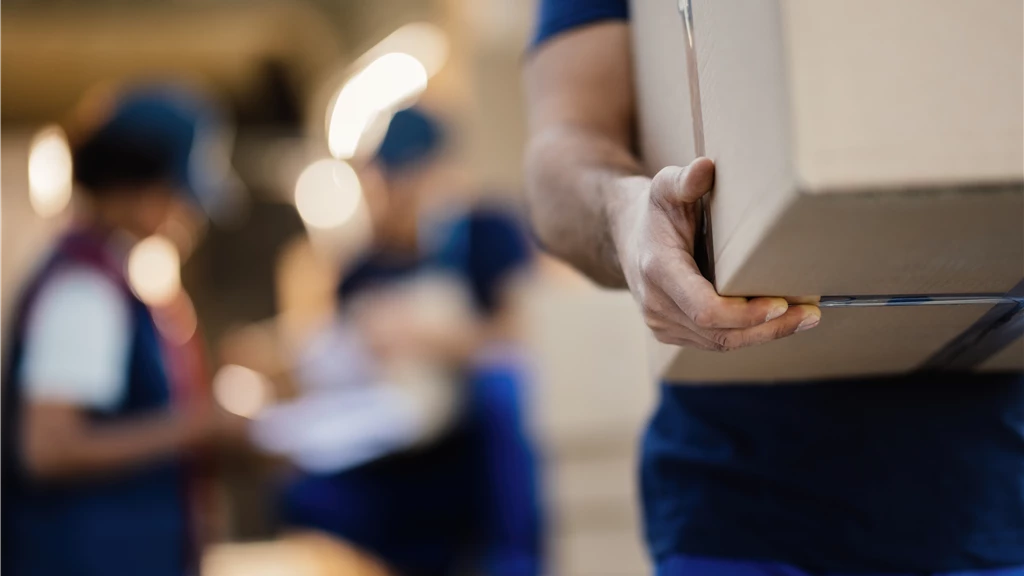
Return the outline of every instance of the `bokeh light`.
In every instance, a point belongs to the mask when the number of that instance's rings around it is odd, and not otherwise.
[[[327,115],[328,144],[332,155],[341,159],[351,158],[359,151],[361,137],[368,127],[382,114],[389,118],[394,109],[410,105],[426,88],[428,76],[427,70],[417,58],[401,52],[391,52],[378,57],[348,80],[342,87],[328,108]]]
[[[273,396],[270,382],[265,376],[254,370],[238,365],[229,364],[222,367],[215,376],[213,382],[213,392],[215,400],[226,411],[245,418],[253,418],[269,404]]]
[[[450,47],[445,32],[436,25],[425,22],[414,22],[401,27],[388,36],[366,54],[375,55],[393,52],[405,53],[419,60],[426,70],[428,77],[433,77],[443,68],[448,59]]]
[[[43,218],[49,218],[57,215],[67,206],[71,198],[73,177],[72,155],[65,133],[58,126],[49,126],[39,131],[32,140],[29,153],[28,172],[30,203],[34,211]]]
[[[340,160],[323,159],[314,162],[304,169],[298,178],[295,189],[295,203],[300,216],[306,224],[315,228],[327,229],[341,227],[354,217],[362,200],[362,188],[358,177],[350,165]]]
[[[141,300],[151,306],[162,306],[172,302],[181,290],[180,271],[180,256],[175,246],[168,238],[158,235],[154,235],[140,241],[132,249],[127,260],[127,275],[132,289]]]

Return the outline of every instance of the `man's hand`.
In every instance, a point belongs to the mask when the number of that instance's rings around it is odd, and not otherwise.
[[[666,167],[651,181],[634,155],[635,99],[633,92],[628,25],[622,22],[604,22],[562,34],[537,49],[525,68],[531,136],[527,157],[527,195],[536,234],[549,251],[567,260],[596,281],[608,287],[628,286],[643,310],[645,321],[662,342],[711,350],[729,350],[774,340],[814,326],[821,317],[816,305],[790,305],[782,298],[729,298],[719,296],[712,285],[700,275],[693,254],[700,198],[712,188],[715,167],[709,159],[699,159],[686,168]]]
[[[699,199],[711,190],[714,178],[714,163],[702,157],[685,168],[669,167],[660,171],[643,193],[634,194],[626,206],[610,204],[608,217],[613,229],[613,237],[627,284],[641,307],[646,323],[660,342],[717,351],[726,351],[770,341],[816,326],[820,319],[820,310],[814,305],[789,305],[784,298],[741,298],[720,296],[699,271],[693,256],[699,213]]]

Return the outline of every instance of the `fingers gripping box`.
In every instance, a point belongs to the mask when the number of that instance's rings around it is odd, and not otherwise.
[[[700,152],[716,161],[716,184],[708,204],[716,288],[724,295],[830,296],[1004,294],[1024,278],[1024,2],[1017,0],[768,0],[634,0],[632,8],[640,145],[645,164],[652,173],[667,165],[685,165]],[[819,328],[759,348],[723,354],[664,348],[655,351],[655,370],[671,380],[771,380],[904,372],[920,366],[936,351],[988,312],[990,305],[825,310]],[[1024,369],[1012,346],[997,366]]]

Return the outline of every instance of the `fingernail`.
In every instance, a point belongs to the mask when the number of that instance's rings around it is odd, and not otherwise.
[[[780,317],[785,314],[788,309],[788,305],[784,304],[774,308],[770,310],[766,317],[765,322],[768,322],[775,319]]]
[[[809,316],[802,321],[798,326],[796,332],[799,332],[811,329],[818,325],[820,321],[820,316]]]

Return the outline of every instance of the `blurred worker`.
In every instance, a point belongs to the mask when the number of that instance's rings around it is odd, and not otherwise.
[[[469,310],[457,295],[450,294],[451,282],[413,282],[424,261],[419,248],[419,210],[423,199],[435,194],[430,175],[438,173],[434,162],[441,148],[441,127],[419,112],[408,110],[397,113],[375,158],[374,167],[389,175],[387,186],[370,187],[367,200],[373,221],[374,243],[348,270],[336,289],[341,311],[336,321],[308,341],[297,362],[297,375],[306,392],[297,402],[271,408],[262,414],[256,429],[257,438],[265,448],[300,456],[308,469],[337,470],[348,468],[429,438],[449,424],[454,411],[454,395],[450,383],[437,383],[448,378],[434,371],[434,377],[405,379],[404,374],[386,373],[376,355],[387,351],[371,349],[371,342],[383,343],[392,339],[381,333],[372,339],[362,332],[380,332],[396,325],[384,318],[385,312],[407,314],[402,332],[411,324],[424,329],[440,315],[445,335],[435,335],[434,343],[453,347],[447,353],[437,349],[430,360],[447,363],[437,356],[461,356],[470,344],[460,343]],[[366,308],[374,309],[375,322],[362,322]],[[423,295],[431,302],[429,307],[412,305]],[[421,396],[418,402],[403,402],[410,391]],[[314,420],[318,414],[332,414],[327,420]],[[332,417],[345,410],[345,418]],[[421,360],[416,368],[428,369]]]
[[[334,473],[309,474],[291,486],[285,498],[286,514],[291,524],[318,529],[340,537],[376,557],[399,575],[452,575],[466,569],[493,576],[540,574],[542,541],[535,459],[520,411],[527,377],[508,319],[511,310],[509,294],[516,275],[529,264],[528,243],[513,221],[500,211],[478,209],[444,218],[424,231],[422,209],[424,196],[434,194],[433,162],[441,150],[441,126],[417,110],[405,110],[395,115],[376,158],[387,183],[387,208],[375,219],[376,246],[346,274],[339,287],[343,318],[349,318],[354,330],[335,340],[334,359],[340,350],[363,349],[377,366],[418,359],[443,368],[450,378],[439,383],[449,394],[416,394],[402,394],[394,387],[387,393],[362,390],[346,414],[352,423],[366,421],[361,449],[350,443],[349,454],[359,455],[365,462]],[[374,368],[346,353],[333,379],[375,381]],[[330,459],[337,466],[348,458]]]
[[[499,206],[475,206],[449,220],[449,226],[441,226],[440,243],[432,253],[431,262],[461,279],[468,286],[476,313],[481,320],[476,331],[477,345],[465,369],[469,390],[463,423],[472,443],[473,455],[478,537],[482,547],[480,573],[490,576],[531,576],[545,573],[543,549],[543,512],[541,508],[536,449],[532,443],[525,416],[532,381],[527,357],[520,340],[517,299],[518,289],[532,261],[531,247],[518,222]]]
[[[1019,374],[915,375],[818,383],[720,386],[666,384],[643,445],[642,485],[646,535],[660,575],[743,574],[981,572],[1024,574],[1024,378]],[[714,164],[703,157],[683,168],[669,167],[648,179],[634,153],[634,110],[627,0],[542,0],[537,36],[526,69],[531,131],[527,163],[528,191],[535,228],[546,246],[603,285],[630,289],[642,307],[647,323],[661,341],[712,350],[724,350],[762,343],[816,326],[821,314],[815,306],[790,306],[781,298],[721,298],[695,267],[697,201],[713,187]]]
[[[19,576],[179,576],[195,573],[197,557],[189,518],[191,485],[186,473],[187,453],[242,434],[239,422],[198,399],[181,378],[174,380],[165,361],[167,349],[148,307],[133,294],[125,275],[125,258],[134,241],[157,233],[178,201],[216,193],[202,171],[201,143],[215,126],[215,116],[204,103],[187,92],[163,86],[124,93],[110,102],[86,133],[73,142],[74,176],[84,195],[72,225],[40,263],[19,300],[4,367],[3,392],[4,573]]]

